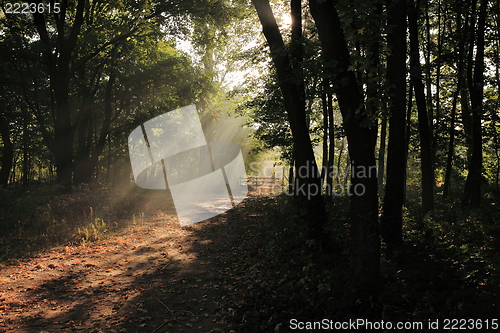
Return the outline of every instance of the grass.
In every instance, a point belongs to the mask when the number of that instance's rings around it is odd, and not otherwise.
[[[25,186],[15,186],[5,189],[0,189],[0,263],[28,256],[53,246],[72,244],[88,244],[102,239],[109,233],[126,226],[134,219],[135,223],[142,224],[147,214],[151,215],[161,207],[165,208],[167,200],[163,197],[156,198],[154,193],[137,191],[128,191],[88,188],[77,189],[69,194],[56,185],[41,185]]]

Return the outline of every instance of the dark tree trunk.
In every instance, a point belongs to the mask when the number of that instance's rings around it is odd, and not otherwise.
[[[292,156],[289,168],[288,187],[288,193],[293,195],[294,191],[295,178],[294,173],[294,160],[293,156]]]
[[[322,105],[323,123],[322,154],[323,152],[322,160],[321,175],[321,179],[322,185],[328,176],[329,170],[328,166],[329,156],[328,142],[329,134],[328,136],[329,126],[329,113],[327,99],[327,94],[324,88],[321,94]]]
[[[61,13],[55,16],[57,31],[56,45],[52,45],[46,25],[45,15],[41,13],[37,13],[33,14],[35,26],[40,37],[41,44],[43,45],[43,60],[47,67],[49,75],[50,89],[53,94],[55,103],[55,107],[52,114],[54,129],[53,140],[49,140],[48,145],[54,155],[57,172],[57,182],[65,185],[67,190],[71,190],[72,177],[73,171],[73,145],[75,126],[71,122],[71,115],[69,103],[70,65],[72,54],[76,44],[84,16],[85,0],[79,0],[76,6],[76,12],[74,18],[70,21],[74,23],[67,32],[66,29],[69,21],[66,20],[66,13],[67,5],[65,1],[61,8]],[[40,130],[47,132],[46,127]],[[53,52],[55,48],[59,52]]]
[[[462,14],[460,8],[457,14],[457,23],[459,38],[458,52],[457,87],[453,95],[452,108],[450,116],[449,137],[447,156],[445,174],[443,193],[443,198],[448,198],[450,189],[452,168],[454,152],[456,112],[459,94],[462,88],[463,76],[463,69],[465,45],[465,39],[468,29],[468,21],[467,16],[463,29],[462,26],[462,22],[461,18]],[[467,4],[466,8],[468,8]]]
[[[410,69],[411,81],[414,88],[417,107],[421,150],[422,194],[422,213],[424,215],[434,209],[434,173],[432,161],[431,136],[426,106],[424,87],[422,80],[420,60],[417,19],[417,11],[412,0],[408,13],[408,18],[410,38]]]
[[[367,172],[376,168],[374,152],[375,144],[374,128],[367,126],[371,120],[364,107],[364,99],[360,91],[355,74],[350,68],[350,56],[348,47],[335,5],[330,1],[309,0],[311,14],[315,21],[322,47],[322,52],[326,64],[335,64],[334,68],[326,68],[326,73],[333,84],[342,115],[343,121],[349,144],[349,153],[353,169],[351,176],[352,188],[355,193],[351,197],[351,211],[352,265],[356,297],[365,300],[371,295],[376,296],[380,290],[380,243],[378,225],[378,197],[376,172]],[[359,172],[363,169],[367,173],[363,175]]]
[[[5,187],[7,186],[11,170],[12,170],[14,154],[14,147],[10,135],[10,131],[9,127],[8,122],[3,116],[0,116],[0,135],[2,139],[3,144],[3,148],[1,160],[0,179],[0,187]]]
[[[335,144],[334,122],[333,107],[333,98],[332,94],[330,90],[329,82],[325,81],[327,84],[327,101],[329,124],[329,145],[328,172],[326,177],[327,191],[327,196],[332,196],[333,190],[333,182],[334,166]],[[337,169],[337,174],[339,171]]]
[[[326,212],[322,194],[321,180],[318,168],[316,164],[306,119],[303,87],[301,77],[296,77],[295,73],[300,72],[298,68],[293,68],[292,62],[288,54],[268,0],[252,0],[262,26],[264,34],[271,51],[272,60],[277,73],[285,107],[292,133],[295,152],[296,180],[295,197],[299,211],[299,216],[307,223],[311,237],[319,242],[321,246],[327,246],[328,242],[324,228],[326,221]],[[302,66],[298,62],[296,66]]]
[[[28,185],[30,178],[30,173],[29,152],[30,142],[28,126],[29,125],[28,112],[27,107],[22,106],[23,122],[23,147],[22,180],[22,185]]]
[[[341,160],[345,146],[345,138],[342,138],[341,144],[341,148],[339,152],[339,155],[337,160],[336,181],[337,184],[340,183],[342,174],[341,171]],[[342,179],[342,182],[345,183],[344,179]],[[347,165],[347,169],[349,169],[349,166]],[[348,164],[350,163],[346,163]]]
[[[441,0],[438,0],[438,10],[437,17],[438,21],[437,42],[436,67],[436,83],[435,90],[436,88],[435,101],[435,115],[433,119],[432,114],[432,110],[428,110],[429,112],[429,125],[431,129],[430,133],[431,137],[431,149],[432,155],[431,160],[433,170],[434,168],[436,156],[437,140],[437,133],[439,130],[441,119],[440,93],[441,87],[441,64],[443,41],[443,37],[445,33],[446,22],[443,24],[441,24],[442,18],[441,20],[442,15],[441,4]],[[432,99],[432,94],[428,98]],[[444,21],[447,19],[444,17]],[[434,122],[437,124],[434,126]]]
[[[386,165],[385,166],[386,152],[386,148],[387,126],[387,120],[384,116],[381,121],[381,127],[380,132],[381,132],[379,152],[378,159],[378,183],[379,196],[382,200],[385,195],[384,181]]]
[[[77,129],[78,147],[76,153],[74,169],[74,183],[77,184],[89,183],[90,154],[93,136],[92,115],[88,105],[83,105],[83,116],[81,120]]]
[[[381,232],[389,252],[402,244],[402,210],[404,202],[404,193],[406,166],[405,124],[406,108],[406,25],[406,0],[399,0],[395,3],[389,1],[388,25],[393,28],[387,37],[388,46],[391,51],[387,58],[387,81],[389,101],[389,138],[387,162],[387,176],[381,225]]]
[[[471,207],[479,207],[481,202],[482,163],[482,129],[481,120],[483,111],[484,65],[484,57],[485,41],[484,36],[485,30],[486,12],[487,0],[481,0],[478,20],[477,29],[472,29],[471,36],[471,43],[473,43],[474,33],[476,37],[476,54],[474,64],[470,61],[468,66],[474,66],[473,75],[468,75],[468,79],[472,114],[472,155],[470,161],[468,173],[464,191],[464,204],[470,204]],[[473,4],[473,12],[475,5],[475,1]]]
[[[112,116],[112,94],[113,88],[116,78],[116,73],[112,73],[110,76],[106,85],[106,89],[104,99],[104,118],[95,147],[92,151],[91,146],[94,132],[93,131],[91,112],[88,112],[86,117],[84,117],[80,123],[80,126],[83,132],[79,138],[83,143],[79,152],[77,161],[75,164],[75,172],[79,171],[78,175],[75,174],[75,183],[90,183],[97,165],[98,159],[102,154],[105,146],[108,133],[111,126]]]
[[[406,117],[406,122],[405,126],[406,130],[405,145],[405,150],[406,154],[405,159],[405,168],[407,171],[408,159],[408,150],[410,142],[411,134],[411,119],[413,107],[413,86],[410,80],[410,84],[408,94],[407,112]],[[404,184],[404,188],[403,203],[406,199],[406,192],[407,176],[407,172],[405,172]]]

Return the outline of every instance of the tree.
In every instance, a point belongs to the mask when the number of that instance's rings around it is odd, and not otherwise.
[[[135,47],[147,47],[140,41],[149,41],[151,45],[165,38],[165,31],[161,28],[169,27],[172,36],[187,28],[181,26],[191,24],[189,17],[212,17],[214,22],[223,22],[230,12],[224,3],[199,3],[195,1],[154,1],[132,2],[119,0],[107,1],[94,1],[80,0],[73,2],[61,1],[58,13],[34,13],[32,21],[30,16],[20,18],[14,14],[6,14],[2,21],[5,27],[5,35],[13,47],[3,51],[11,57],[10,62],[15,66],[22,62],[21,71],[25,79],[22,91],[30,107],[29,113],[35,115],[44,141],[53,154],[57,171],[57,182],[64,183],[69,191],[73,180],[78,183],[90,181],[98,159],[102,152],[112,124],[122,110],[117,108],[115,91],[120,82],[120,71],[129,50]],[[190,23],[179,21],[182,16]],[[164,67],[163,73],[169,69]]]
[[[280,32],[268,0],[252,0],[262,26],[264,34],[271,52],[271,56],[278,78],[288,120],[291,129],[294,146],[294,160],[296,168],[296,179],[295,196],[300,217],[306,221],[312,238],[319,241],[321,246],[327,246],[327,240],[323,226],[326,221],[326,213],[322,193],[321,178],[316,164],[306,119],[303,86],[301,79],[296,76],[300,68],[294,68],[289,54],[286,49]],[[296,66],[301,66],[300,62],[296,61]]]
[[[1,162],[0,177],[0,187],[6,187],[9,178],[13,163],[14,151],[13,144],[10,137],[10,130],[7,119],[5,119],[3,115],[0,115],[0,135],[2,139],[3,147]]]
[[[434,170],[432,160],[431,135],[428,118],[424,87],[422,80],[422,72],[420,62],[419,40],[418,36],[417,15],[417,9],[413,1],[408,11],[408,20],[410,39],[410,72],[411,82],[415,92],[415,98],[417,106],[421,152],[420,156],[421,160],[421,166],[422,202],[422,214],[424,215],[434,209]]]
[[[448,198],[450,190],[453,159],[455,147],[455,128],[457,104],[460,93],[462,91],[464,72],[463,74],[464,67],[465,45],[469,22],[467,15],[464,23],[462,27],[462,12],[460,7],[457,13],[457,27],[458,41],[459,39],[457,58],[458,58],[457,73],[456,72],[457,80],[457,86],[453,95],[452,108],[450,117],[449,136],[448,148],[446,162],[445,176],[443,194],[443,198]],[[468,2],[466,8],[470,7]]]
[[[406,128],[405,124],[406,108],[406,25],[406,0],[400,0],[396,2],[388,2],[388,26],[389,31],[387,39],[390,52],[387,58],[387,73],[386,83],[388,87],[389,103],[389,139],[387,165],[387,180],[384,199],[383,214],[381,220],[381,226],[382,234],[389,250],[402,244],[402,212],[404,201],[404,191],[406,171],[406,160],[407,150],[405,136]]]
[[[488,2],[485,0],[481,0],[480,5],[477,25],[476,29],[472,28],[470,38],[471,36],[467,76],[467,81],[470,94],[470,98],[472,114],[472,155],[470,159],[468,174],[464,190],[464,203],[469,204],[473,207],[479,207],[481,202],[481,191],[483,154],[482,143],[482,129],[481,120],[483,112],[484,67],[485,33],[486,11]],[[476,47],[476,53],[474,61],[472,63],[474,40]],[[477,1],[473,1],[472,8],[473,13],[476,11]]]
[[[371,295],[375,295],[379,292],[380,282],[380,258],[378,220],[378,198],[376,173],[371,172],[375,167],[374,147],[376,142],[374,132],[376,128],[372,127],[372,114],[365,113],[364,99],[355,74],[351,66],[350,53],[344,32],[335,6],[337,2],[310,0],[309,7],[317,28],[322,47],[322,52],[325,62],[328,66],[325,73],[333,85],[343,119],[343,124],[349,144],[349,153],[352,164],[351,182],[354,189],[360,188],[364,190],[362,195],[352,195],[350,199],[351,209],[352,265],[356,297],[367,299]]]

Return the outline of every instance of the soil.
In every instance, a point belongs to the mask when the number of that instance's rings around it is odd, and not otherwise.
[[[29,258],[25,258],[0,269],[0,332],[107,332],[239,332],[235,314],[237,308],[244,308],[248,291],[259,278],[263,227],[265,223],[263,209],[269,202],[269,198],[264,196],[250,196],[234,209],[204,222],[181,228],[174,213],[159,210],[149,219],[135,223],[101,241],[85,245],[59,246]]]

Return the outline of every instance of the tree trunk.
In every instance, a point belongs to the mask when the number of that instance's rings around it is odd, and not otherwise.
[[[329,128],[329,114],[327,100],[327,94],[324,88],[321,94],[322,105],[323,121],[323,135],[322,150],[323,154],[322,158],[321,177],[321,183],[323,184],[325,180],[328,176],[329,170],[328,164],[329,158],[328,140],[329,136],[328,134]]]
[[[471,67],[474,65],[473,76],[468,74],[468,79],[470,95],[472,116],[472,155],[470,161],[464,192],[464,198],[463,203],[476,208],[480,206],[481,200],[482,164],[482,127],[481,122],[483,110],[484,67],[485,69],[484,60],[485,38],[484,40],[487,0],[481,0],[478,21],[477,30],[472,28],[471,35],[471,43],[473,43],[474,29],[476,37],[476,54],[474,64],[471,62],[467,65]],[[473,7],[473,12],[476,5],[474,0]]]
[[[78,0],[76,7],[76,11],[72,20],[73,24],[68,32],[66,29],[69,21],[66,20],[66,12],[67,6],[63,5],[60,13],[54,17],[56,21],[57,32],[56,45],[52,45],[46,25],[45,15],[42,13],[37,13],[33,14],[35,24],[43,49],[43,61],[47,67],[49,75],[49,81],[50,89],[53,94],[55,103],[55,107],[52,114],[54,129],[53,140],[47,143],[54,155],[57,172],[57,182],[65,185],[66,190],[71,190],[72,177],[73,171],[73,143],[75,127],[71,122],[71,115],[69,102],[70,67],[72,56],[84,18],[85,0]],[[40,130],[47,132],[46,127]],[[52,52],[56,49],[59,52]]]
[[[326,212],[322,194],[320,174],[316,164],[306,118],[303,88],[301,84],[302,78],[295,75],[299,68],[293,68],[291,60],[287,52],[277,24],[269,4],[269,0],[252,0],[262,26],[264,34],[271,51],[272,60],[277,73],[285,107],[290,125],[295,149],[296,180],[295,197],[300,216],[307,224],[309,229],[310,237],[318,241],[320,246],[326,247],[328,242],[324,228],[326,221]]]
[[[331,92],[329,82],[325,81],[327,84],[327,94],[326,92],[329,123],[329,147],[328,170],[326,179],[327,189],[327,195],[331,197],[333,192],[333,180],[334,166],[335,144],[334,122],[333,105],[333,97]],[[337,169],[337,174],[339,171]]]
[[[90,153],[91,149],[92,141],[94,135],[93,131],[94,131],[92,124],[92,116],[90,106],[85,104],[82,107],[84,114],[81,120],[77,129],[78,147],[76,153],[74,169],[74,183],[77,184],[89,183],[90,179],[91,172],[89,172]]]
[[[402,211],[403,207],[406,166],[405,126],[406,118],[406,24],[406,0],[399,0],[393,4],[389,1],[388,25],[393,28],[387,37],[388,46],[391,51],[387,58],[387,81],[389,101],[389,136],[387,166],[387,176],[381,225],[381,232],[389,252],[402,244]]]
[[[407,107],[406,122],[405,126],[406,130],[405,145],[405,150],[406,154],[405,159],[405,167],[406,173],[405,171],[404,185],[403,202],[405,202],[406,198],[406,190],[408,167],[407,169],[408,161],[408,150],[410,142],[411,134],[411,120],[413,105],[413,86],[410,80],[410,86],[409,86]]]
[[[327,68],[325,73],[333,84],[342,115],[349,146],[349,150],[353,171],[351,175],[352,188],[354,193],[351,197],[351,211],[352,263],[353,281],[355,288],[354,296],[366,301],[370,295],[376,296],[380,291],[380,243],[378,225],[378,199],[376,171],[371,173],[376,167],[374,152],[376,140],[373,134],[374,128],[370,128],[371,116],[365,112],[364,99],[360,91],[354,72],[350,70],[350,56],[348,47],[335,6],[332,1],[309,0],[310,10],[315,22],[322,47],[322,53],[326,64],[336,64]],[[365,171],[364,175],[359,171]]]
[[[426,107],[426,103],[424,90],[424,86],[422,82],[418,36],[417,17],[417,12],[413,1],[412,0],[408,13],[408,18],[410,38],[410,72],[412,84],[414,88],[417,107],[420,139],[421,146],[422,198],[422,214],[424,215],[434,209],[434,172],[432,164],[431,136]]]
[[[84,141],[83,146],[78,156],[80,157],[75,164],[75,170],[79,170],[80,174],[75,176],[75,183],[85,183],[89,184],[92,180],[92,177],[97,166],[98,158],[102,155],[106,142],[109,130],[111,126],[112,112],[112,93],[114,84],[116,80],[116,73],[112,73],[109,77],[106,87],[104,99],[104,117],[97,141],[93,150],[91,148],[91,144],[93,135],[92,118],[90,112],[82,120],[80,124],[84,133],[79,139]]]
[[[454,152],[456,112],[459,94],[462,88],[464,55],[465,47],[465,39],[468,29],[468,21],[467,16],[463,29],[462,26],[461,19],[462,13],[460,9],[458,10],[457,17],[458,36],[460,36],[458,48],[458,54],[457,87],[453,95],[452,108],[450,117],[449,136],[445,175],[443,193],[443,197],[444,199],[448,198],[450,189],[452,168]]]
[[[435,87],[436,91],[435,98],[436,99],[435,106],[435,116],[433,119],[431,110],[429,110],[429,121],[431,140],[431,150],[432,154],[431,159],[432,167],[434,170],[435,161],[436,157],[437,139],[437,133],[439,130],[441,119],[440,93],[441,87],[441,64],[443,41],[443,37],[445,32],[446,22],[446,17],[444,17],[444,23],[441,24],[442,9],[441,11],[441,0],[438,0],[438,10],[437,17],[438,21],[437,42],[436,69],[436,85]],[[431,96],[428,98],[432,99],[432,94]],[[436,124],[434,127],[434,121]]]
[[[1,161],[0,178],[0,187],[6,187],[8,183],[10,174],[13,166],[14,151],[14,147],[10,135],[10,131],[9,127],[8,122],[3,116],[0,116],[0,135],[2,139],[3,145],[3,149]]]
[[[339,155],[337,161],[336,180],[336,184],[340,183],[341,179],[340,180],[341,172],[341,160],[345,146],[345,138],[342,138],[340,152],[339,150]],[[345,182],[342,178],[342,182],[345,183]],[[348,169],[348,164],[347,167]]]
[[[380,132],[381,132],[379,152],[378,159],[378,183],[379,196],[382,200],[385,195],[385,187],[384,183],[385,171],[386,148],[387,126],[387,120],[384,116],[381,121],[381,128]]]
[[[23,106],[22,108],[23,122],[23,152],[22,175],[22,185],[28,185],[30,178],[29,176],[30,172],[29,153],[28,151],[30,146],[28,125],[29,121],[28,116],[28,111],[27,107]]]

